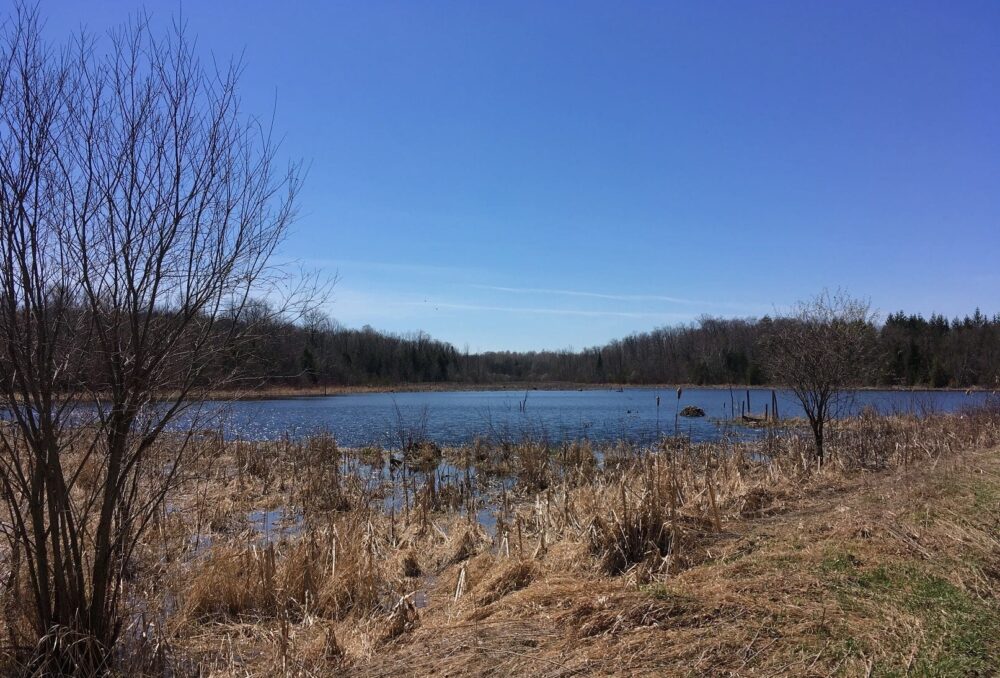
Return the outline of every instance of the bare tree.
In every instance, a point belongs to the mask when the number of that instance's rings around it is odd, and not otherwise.
[[[159,38],[143,18],[112,32],[103,44],[84,36],[57,50],[42,40],[37,12],[19,5],[0,33],[0,406],[9,422],[0,426],[0,490],[10,517],[3,520],[14,568],[25,571],[35,637],[22,639],[34,662],[56,662],[34,671],[86,672],[104,665],[120,633],[126,580],[137,544],[171,486],[178,480],[196,428],[203,392],[238,377],[238,368],[226,360],[268,317],[247,313],[253,297],[269,298],[268,309],[290,310],[273,299],[280,272],[268,263],[293,217],[299,166],[277,167],[269,126],[243,116],[237,94],[241,65],[205,69],[181,25]]]
[[[876,344],[875,318],[868,303],[850,297],[841,290],[833,294],[825,292],[808,301],[798,303],[788,315],[775,319],[768,334],[763,338],[764,360],[772,380],[788,387],[800,401],[814,435],[817,460],[821,466],[824,461],[824,426],[837,413],[844,401],[845,387],[863,383],[874,361]]]

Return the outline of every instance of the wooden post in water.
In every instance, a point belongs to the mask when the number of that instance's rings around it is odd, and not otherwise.
[[[675,436],[679,435],[678,434],[679,422],[679,403],[681,399],[682,395],[682,388],[678,387],[676,392],[677,400],[675,406]]]

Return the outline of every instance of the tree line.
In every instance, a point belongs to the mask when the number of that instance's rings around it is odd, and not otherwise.
[[[271,383],[290,385],[389,385],[421,382],[483,384],[527,382],[558,382],[643,384],[666,383],[766,385],[778,381],[768,368],[767,339],[777,332],[787,332],[795,319],[702,317],[693,323],[654,329],[581,350],[467,353],[422,332],[400,335],[379,332],[369,326],[349,330],[317,312],[300,324],[277,323],[261,337],[253,362],[256,377]],[[977,309],[973,314],[950,320],[936,313],[927,318],[919,314],[892,313],[882,323],[869,322],[875,341],[871,369],[866,372],[865,385],[893,387],[996,387],[1000,381],[1000,314],[989,317]]]

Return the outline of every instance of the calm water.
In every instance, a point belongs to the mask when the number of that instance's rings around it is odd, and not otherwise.
[[[502,391],[479,391],[383,393],[236,402],[225,405],[222,424],[227,437],[271,439],[287,435],[302,436],[325,431],[333,434],[342,445],[353,447],[375,444],[398,448],[401,438],[411,434],[445,445],[464,444],[477,436],[521,438],[546,436],[551,441],[583,437],[599,442],[626,439],[642,443],[675,431],[675,411],[689,405],[700,407],[708,415],[703,418],[678,418],[677,431],[698,440],[716,439],[728,428],[718,420],[731,419],[747,398],[747,390],[685,389],[678,404],[675,390],[648,388],[627,388],[623,390],[537,391],[524,392]],[[984,403],[991,396],[985,393],[900,391],[857,391],[842,404],[841,413],[856,412],[869,405],[884,413],[950,412]],[[771,389],[750,389],[750,412],[760,416],[771,402]],[[803,411],[790,393],[777,391],[780,417],[801,416]]]

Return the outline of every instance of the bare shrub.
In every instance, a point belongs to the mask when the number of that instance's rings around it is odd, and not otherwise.
[[[33,631],[16,641],[25,654],[62,673],[109,665],[112,647],[122,632],[135,551],[166,495],[183,477],[191,441],[210,413],[198,407],[208,389],[231,385],[256,332],[284,310],[250,302],[252,295],[276,297],[282,278],[268,263],[293,217],[299,170],[277,168],[269,129],[240,115],[237,89],[241,65],[207,71],[180,25],[165,37],[155,36],[143,18],[113,31],[105,44],[85,36],[60,49],[44,43],[37,12],[20,4],[0,31],[0,252],[0,405],[12,422],[0,428],[0,492],[9,514],[8,543],[21,549],[33,610]]]
[[[790,388],[803,407],[814,436],[816,459],[821,466],[824,461],[824,436],[826,423],[837,414],[845,403],[846,388],[856,383],[864,383],[869,370],[873,367],[876,348],[874,318],[867,303],[853,299],[839,291],[833,294],[825,292],[808,301],[798,303],[790,314],[773,321],[771,329],[764,338],[765,360],[770,377]]]

